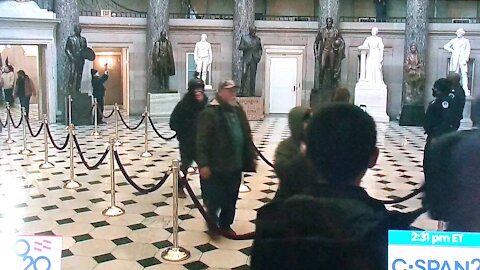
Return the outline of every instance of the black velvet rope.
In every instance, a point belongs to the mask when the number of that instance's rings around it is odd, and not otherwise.
[[[29,121],[28,118],[26,120],[27,126],[31,135],[31,136],[35,138],[39,136],[43,128],[45,123],[43,121],[39,128],[39,129],[35,134],[33,131]]]
[[[168,141],[173,139],[177,137],[177,134],[175,134],[170,137],[165,137],[159,133],[159,132],[155,126],[151,117],[149,115],[149,121],[154,131],[158,136],[164,140]]]
[[[59,150],[64,150],[67,146],[70,138],[70,134],[67,134],[67,136],[65,142],[62,146],[58,146],[55,142],[51,133],[49,125],[47,123],[46,128],[47,132],[50,139],[50,140],[55,148]]]
[[[420,187],[421,188],[416,189],[410,194],[401,198],[400,198],[393,200],[377,200],[383,203],[384,204],[388,204],[386,205],[393,204],[397,204],[408,200],[418,195],[424,191],[424,186]]]
[[[131,178],[126,171],[121,161],[117,151],[114,151],[115,160],[118,165],[120,170],[128,183],[134,187],[135,189],[141,193],[145,194],[153,192],[157,190],[161,187],[162,187],[168,178],[170,174],[169,172],[166,172],[159,182],[152,187],[150,188],[143,188],[136,184]]]
[[[12,116],[10,111],[9,110],[8,115],[12,124],[15,129],[20,127],[21,123],[22,125],[23,117],[21,117],[19,122],[16,126],[15,124]]]
[[[107,116],[103,115],[103,119],[104,118],[108,119],[109,118],[115,113],[116,109],[114,107],[113,109]]]
[[[0,117],[0,123],[3,128],[6,128],[8,124],[8,119],[7,117],[4,125],[3,122]]]
[[[84,156],[82,151],[81,150],[80,145],[78,141],[76,136],[74,135],[73,137],[75,145],[79,154],[81,160],[84,165],[88,170],[92,170],[96,169],[103,163],[107,156],[110,150],[109,148],[106,149],[98,161],[93,165],[89,165]]]
[[[144,122],[145,118],[145,115],[143,115],[141,121],[134,127],[133,128],[128,125],[124,119],[122,115],[119,110],[119,112],[118,113],[122,122],[127,129],[131,130],[135,130],[140,127],[140,125]]]
[[[272,168],[274,168],[274,166],[261,152],[254,143],[253,146],[255,150],[261,159],[268,165]]]
[[[189,195],[197,208],[200,212],[203,217],[210,227],[216,228],[218,232],[222,233],[218,227],[211,219],[208,215],[206,211],[196,196],[188,182],[188,181],[179,178],[179,181],[183,181],[183,183]],[[245,240],[254,239],[255,235],[255,232],[252,232],[248,233],[234,236],[226,234],[221,234],[225,237],[232,240]]]

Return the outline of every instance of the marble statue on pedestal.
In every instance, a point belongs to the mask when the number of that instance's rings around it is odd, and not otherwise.
[[[195,46],[194,53],[194,59],[196,66],[196,71],[199,75],[197,76],[202,79],[204,83],[207,83],[207,72],[211,71],[211,64],[213,59],[212,54],[211,44],[207,40],[207,35],[202,33],[201,37],[201,41],[197,42]]]
[[[329,16],[326,20],[326,26],[320,29],[316,37],[314,47],[314,53],[320,67],[319,74],[319,87],[320,89],[324,88],[335,89],[337,86],[341,71],[341,62],[345,57],[345,42],[338,29],[333,26],[333,19]]]
[[[358,48],[368,50],[366,57],[365,70],[366,80],[371,83],[376,84],[385,84],[383,80],[383,73],[382,69],[383,65],[383,60],[384,46],[382,38],[377,36],[378,32],[378,28],[373,27],[371,31],[371,36],[366,38],[363,44]]]
[[[256,30],[255,26],[249,27],[249,34],[242,37],[238,48],[239,50],[243,51],[243,57],[242,59],[243,65],[241,83],[240,96],[255,96],[255,90],[256,76],[257,66],[262,56],[263,50],[260,38],[256,34]]]
[[[465,33],[464,28],[459,28],[456,32],[457,37],[451,40],[446,44],[444,45],[444,49],[451,53],[451,56],[449,66],[449,71],[461,74],[461,78],[462,86],[467,96],[470,95],[470,91],[468,88],[468,63],[470,55],[470,44],[469,40],[464,37]]]
[[[382,73],[384,46],[382,38],[378,37],[378,28],[374,27],[371,32],[373,34],[366,39],[362,45],[358,47],[361,54],[360,61],[360,77],[355,87],[355,104],[362,107],[378,122],[389,122],[389,117],[386,112],[387,102],[387,87],[384,82]]]
[[[422,57],[418,52],[416,42],[409,45],[410,51],[405,60],[404,66],[406,75],[406,85],[405,100],[406,104],[411,105],[417,102],[422,102],[424,93],[423,94],[425,78],[424,63]]]
[[[166,31],[162,31],[160,35],[160,39],[154,43],[153,54],[153,74],[156,75],[159,81],[160,92],[168,92],[169,88],[169,77],[175,75],[175,66],[174,62],[172,46],[170,42],[167,37]]]

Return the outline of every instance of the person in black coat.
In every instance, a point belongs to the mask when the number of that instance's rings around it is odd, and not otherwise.
[[[91,69],[91,73],[92,77],[91,81],[93,90],[93,95],[97,102],[97,120],[99,124],[104,124],[103,118],[104,104],[105,88],[104,84],[107,80],[109,76],[109,74],[107,64],[105,64],[105,70],[103,75],[99,77],[98,71],[95,69]]]
[[[347,104],[334,104],[314,114],[307,129],[307,154],[318,174],[316,183],[302,194],[295,195],[284,200],[275,200],[259,209],[257,214],[255,238],[252,251],[251,270],[276,269],[349,269],[378,270],[387,269],[387,258],[388,230],[397,229],[409,229],[410,224],[424,211],[422,209],[407,213],[388,211],[381,202],[372,197],[359,185],[368,168],[372,168],[376,163],[379,151],[376,146],[377,136],[375,122],[369,115],[358,107]]]
[[[204,82],[198,78],[193,78],[188,83],[188,91],[181,100],[175,107],[170,118],[170,128],[176,132],[179,145],[181,160],[180,170],[184,173],[184,180],[186,180],[187,171],[195,159],[196,148],[197,120],[199,114],[205,107],[208,102],[208,99],[204,92]],[[183,181],[179,181],[179,197],[186,198],[186,194],[183,190]]]

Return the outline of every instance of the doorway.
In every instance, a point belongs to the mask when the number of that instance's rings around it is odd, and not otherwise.
[[[94,48],[96,58],[92,65],[94,69],[98,70],[100,76],[104,74],[105,66],[107,66],[109,73],[108,79],[105,83],[105,106],[111,106],[117,104],[121,109],[126,110],[127,114],[129,113],[129,108],[128,104],[129,98],[129,84],[128,77],[129,79],[128,60],[128,48]]]
[[[303,50],[294,48],[284,47],[278,47],[274,48],[266,48],[266,89],[265,107],[266,113],[275,114],[287,114],[293,107],[301,105],[302,91],[302,76]]]

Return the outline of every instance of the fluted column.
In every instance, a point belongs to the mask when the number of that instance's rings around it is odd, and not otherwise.
[[[66,96],[68,91],[66,81],[67,83],[66,76],[67,72],[66,67],[66,63],[65,46],[67,38],[74,33],[74,26],[79,24],[79,9],[76,0],[58,0],[54,2],[54,12],[56,13],[56,17],[60,20],[56,30],[57,63],[57,110],[62,113],[57,117],[57,121],[62,122],[66,122]]]
[[[405,31],[405,39],[404,54],[405,60],[410,51],[410,44],[416,43],[418,52],[423,59],[426,59],[426,54],[428,31],[428,12],[429,0],[407,0],[407,5]],[[406,93],[405,83],[402,88],[403,89],[402,100],[402,105],[424,105],[424,89],[421,89],[421,95],[414,95]],[[406,73],[404,73],[404,81],[406,81]]]
[[[254,21],[255,15],[254,11],[255,1],[253,0],[235,0],[234,8],[233,25],[233,43],[232,72],[233,78],[239,86],[241,82],[242,70],[242,51],[238,50],[238,47],[240,43],[241,37],[249,32],[249,27],[254,25]]]
[[[319,27],[321,27],[325,24],[326,18],[330,17],[334,19],[334,23],[338,28],[339,22],[339,13],[340,1],[338,0],[319,0],[319,5],[320,9],[319,16],[319,20],[320,24]]]
[[[168,36],[169,7],[169,0],[149,0],[149,5],[147,13],[147,42],[146,46],[147,50],[147,91],[151,93],[155,93],[159,92],[159,85],[158,81],[155,76],[152,72],[153,68],[153,50],[154,42],[158,40],[162,31],[165,30]]]

